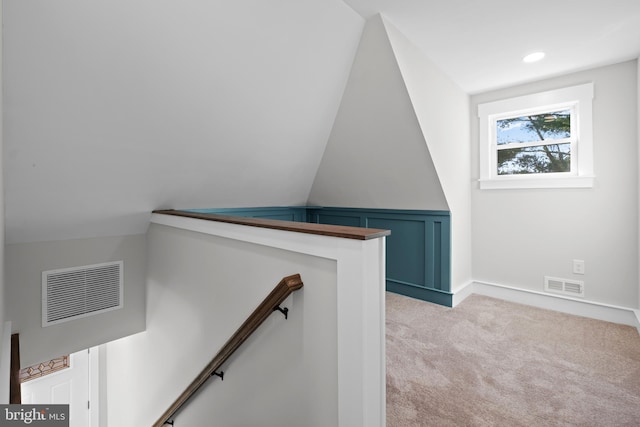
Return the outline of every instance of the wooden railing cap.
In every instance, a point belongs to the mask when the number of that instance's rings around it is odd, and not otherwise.
[[[300,222],[278,220],[247,217],[243,217],[206,213],[200,213],[177,210],[154,210],[152,213],[157,214],[169,215],[235,224],[256,227],[311,234],[359,240],[367,240],[374,239],[390,235],[390,230],[345,226]]]

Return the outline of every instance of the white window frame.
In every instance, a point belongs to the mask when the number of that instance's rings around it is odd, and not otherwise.
[[[594,186],[593,163],[592,106],[593,94],[593,83],[580,85],[482,104],[478,105],[480,154],[480,189],[546,188],[590,188]],[[528,174],[498,175],[497,160],[496,122],[502,119],[525,115],[571,109],[571,137],[569,141],[571,145],[571,172]]]

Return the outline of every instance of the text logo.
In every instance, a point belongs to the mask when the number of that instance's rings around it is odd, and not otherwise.
[[[69,405],[0,405],[0,427],[19,426],[56,427],[69,427]]]

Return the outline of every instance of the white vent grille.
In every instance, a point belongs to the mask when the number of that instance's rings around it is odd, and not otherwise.
[[[584,297],[584,282],[575,280],[564,279],[545,276],[544,279],[544,287],[545,291],[555,293],[572,296]]]
[[[116,262],[106,263],[63,269],[44,271],[42,275],[42,323],[43,327],[108,311],[123,308],[123,261]]]

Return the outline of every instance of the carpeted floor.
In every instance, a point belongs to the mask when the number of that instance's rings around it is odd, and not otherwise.
[[[473,294],[453,309],[387,293],[387,427],[445,426],[640,426],[640,336],[635,328],[554,312]]]

